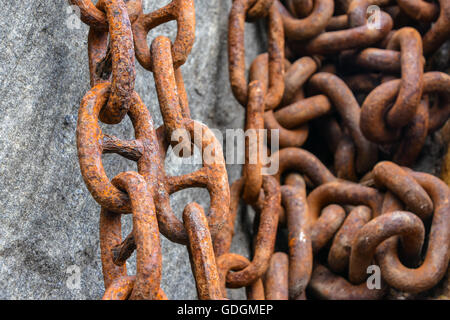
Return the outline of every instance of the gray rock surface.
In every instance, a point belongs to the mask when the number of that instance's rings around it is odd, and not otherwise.
[[[79,103],[89,88],[89,79],[87,59],[87,26],[81,23],[79,28],[69,28],[66,23],[72,14],[66,1],[18,1],[0,0],[0,5],[3,9],[0,26],[0,130],[0,299],[99,299],[103,292],[98,232],[99,212],[100,208],[90,195],[81,178],[76,151],[75,133]],[[231,1],[215,0],[195,0],[197,24],[195,45],[189,59],[182,69],[190,102],[192,117],[206,124],[211,128],[242,128],[244,111],[236,102],[231,93],[228,78],[226,46],[227,42],[227,18]],[[186,248],[170,242],[162,237],[163,267],[162,287],[170,299],[196,299],[196,292]],[[137,66],[136,89],[151,112],[157,125],[162,124],[152,74]],[[172,206],[179,216],[187,202],[196,201],[208,207],[207,191],[196,189],[180,192],[172,197]],[[136,170],[136,164],[115,155],[106,155],[104,165],[110,179],[121,171]],[[248,25],[246,46],[249,57],[254,57],[260,49],[257,26]],[[127,118],[121,125],[103,126],[105,132],[124,138],[132,138],[131,122]],[[70,275],[66,271],[72,265],[79,266],[81,273],[81,288],[72,290],[66,285]],[[248,255],[248,241],[239,227],[231,251]],[[160,33],[175,38],[176,22],[171,22],[150,32],[149,41]],[[192,167],[181,165],[169,157],[166,164],[167,170],[171,175],[193,171]],[[145,13],[167,4],[168,0],[143,0]],[[233,181],[240,176],[240,167],[229,167],[229,181]],[[125,218],[124,236],[131,230],[130,217]],[[243,298],[243,290],[234,290],[230,298]],[[134,264],[132,260],[129,264],[129,272],[134,274]]]

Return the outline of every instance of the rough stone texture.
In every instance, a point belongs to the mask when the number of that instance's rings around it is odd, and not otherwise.
[[[18,1],[0,0],[2,15],[0,22],[0,92],[0,201],[0,299],[99,299],[103,294],[98,232],[99,206],[90,195],[82,180],[77,159],[75,133],[79,103],[89,88],[87,56],[87,27],[82,23],[78,29],[69,29],[66,23],[71,14],[66,1]],[[197,24],[195,45],[186,65],[182,68],[189,97],[192,117],[214,128],[242,128],[244,111],[236,102],[231,93],[228,80],[226,45],[227,18],[231,1],[215,0],[195,0]],[[196,293],[186,248],[162,238],[163,266],[163,288],[170,299],[196,299]],[[152,74],[137,66],[136,90],[150,110],[157,125],[162,124]],[[203,190],[190,190],[178,193],[171,198],[174,211],[180,216],[185,204],[192,200],[208,207],[208,194]],[[104,165],[110,179],[121,171],[136,170],[136,164],[115,155],[106,155]],[[248,25],[246,46],[249,59],[260,51],[259,26]],[[103,127],[105,132],[124,138],[132,138],[131,122],[127,118],[121,125]],[[65,272],[72,264],[81,267],[81,289],[69,289],[66,284],[69,275]],[[248,241],[239,227],[231,250],[248,256]],[[160,33],[175,38],[176,23],[172,22],[151,31],[149,41]],[[192,166],[178,165],[175,160],[169,158],[166,165],[170,174],[193,171]],[[168,0],[144,0],[144,13],[166,4]],[[229,167],[229,181],[233,181],[240,176],[239,166]],[[130,231],[130,216],[122,218],[125,222],[124,235]],[[234,290],[229,298],[243,298],[243,290]],[[131,261],[128,272],[134,273],[134,265]]]

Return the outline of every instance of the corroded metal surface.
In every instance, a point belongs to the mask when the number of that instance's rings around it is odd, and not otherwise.
[[[390,287],[415,294],[436,287],[448,268],[450,252],[449,186],[434,176],[410,170],[422,152],[427,137],[444,126],[450,115],[450,76],[435,70],[430,55],[449,37],[449,1],[441,0],[439,6],[430,2],[402,0],[393,6],[390,0],[341,0],[334,15],[334,2],[329,0],[234,0],[229,16],[228,52],[230,85],[235,98],[246,110],[245,130],[256,130],[253,139],[245,140],[243,176],[229,187],[221,145],[208,127],[191,119],[188,100],[180,67],[185,63],[194,43],[195,15],[193,0],[174,0],[156,11],[143,14],[141,1],[104,0],[97,2],[72,0],[80,8],[82,20],[89,25],[89,64],[92,87],[81,102],[77,129],[77,145],[82,176],[94,199],[101,205],[100,224],[101,253],[105,288],[104,299],[168,299],[160,288],[161,266],[160,232],[170,240],[187,246],[199,299],[227,299],[226,288],[246,287],[247,299],[382,299]],[[155,131],[150,113],[134,90],[135,70],[134,55],[145,68],[153,73],[164,125]],[[216,160],[211,163],[202,157],[202,169],[180,176],[167,176],[163,168],[168,147],[183,149],[177,156],[190,157],[194,146],[203,151],[212,149]],[[247,258],[230,251],[241,199],[255,210],[252,255]],[[246,78],[244,33],[245,22],[268,20],[268,50],[254,59]],[[208,214],[196,203],[186,204],[181,222],[170,207],[170,194],[192,187],[207,188],[211,202]],[[102,153],[116,153],[138,163],[138,172],[120,173],[110,182],[102,166]],[[102,133],[99,122],[116,124],[129,115],[135,130],[135,140],[125,140]],[[157,36],[148,47],[147,35],[151,29],[172,20],[177,20],[177,34],[174,44],[166,36]],[[133,231],[122,241],[121,214],[133,215]],[[379,287],[369,289],[367,269],[379,265]],[[136,275],[128,275],[125,264],[135,250],[137,263]],[[284,228],[288,231],[283,240],[287,249],[283,253],[276,245],[278,231]],[[381,7],[375,29],[368,14],[372,4]],[[279,130],[279,150],[271,150],[273,130]],[[267,176],[262,169],[272,164],[278,169]],[[259,131],[269,129],[266,145]],[[179,130],[187,131],[187,137],[178,139]],[[266,155],[270,163],[261,162]]]
[[[245,75],[245,61],[244,36],[245,20],[247,12],[250,6],[250,0],[236,0],[233,3],[229,18],[228,52],[229,58],[229,68],[231,88],[235,97],[243,106],[247,106],[248,96],[248,87]],[[280,15],[273,4],[268,14],[269,26],[269,44],[268,48],[269,60],[269,88],[266,93],[265,110],[276,108],[282,97],[284,89],[284,82],[282,81],[284,72],[284,35]]]
[[[160,288],[162,256],[159,239],[160,232],[171,240],[189,246],[200,299],[222,299],[213,247],[213,239],[228,219],[229,187],[221,146],[210,130],[204,125],[191,120],[186,92],[179,66],[184,63],[193,45],[195,26],[193,1],[174,1],[165,7],[146,15],[142,13],[141,1],[128,1],[128,10],[122,0],[100,1],[94,7],[90,1],[72,1],[81,8],[82,17],[91,27],[89,35],[89,60],[92,88],[83,99],[80,107],[77,131],[77,143],[81,172],[87,186],[96,201],[102,206],[100,224],[100,241],[105,288],[104,299],[168,299]],[[212,161],[203,160],[203,168],[195,172],[181,176],[167,176],[164,171],[164,160],[173,132],[178,129],[185,129],[193,140],[195,134],[200,133],[202,139],[195,139],[194,143],[183,141],[185,145],[194,145],[203,151],[208,147],[214,156]],[[134,44],[137,58],[146,68],[153,71],[164,125],[156,131],[150,113],[134,90],[135,69],[134,60]],[[184,212],[184,224],[176,217],[171,208],[169,196],[174,192],[191,187],[203,187],[210,191],[211,203],[208,217],[204,216],[203,208],[194,203],[188,204]],[[102,167],[102,153],[116,153],[137,162],[138,172],[121,173],[110,181]],[[135,140],[125,140],[102,133],[99,121],[112,124],[119,123],[127,113],[135,129]],[[149,30],[172,19],[178,20],[178,36],[173,47],[168,38],[161,36],[152,41],[152,56],[145,40]],[[122,242],[121,229],[121,214],[133,214],[133,230]],[[125,262],[136,251],[136,275],[128,277]]]

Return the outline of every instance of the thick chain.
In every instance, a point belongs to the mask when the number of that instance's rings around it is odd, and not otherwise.
[[[333,299],[380,299],[386,295],[389,287],[402,291],[417,293],[435,287],[445,274],[449,263],[450,228],[448,203],[450,192],[447,184],[428,174],[415,172],[401,165],[414,166],[428,135],[442,127],[449,118],[449,75],[432,70],[432,62],[426,58],[448,38],[449,22],[445,19],[448,1],[440,6],[429,2],[398,1],[398,6],[387,8],[392,2],[384,0],[352,0],[336,2],[338,16],[333,16],[335,2],[326,0],[303,1],[299,0],[273,1],[268,21],[269,52],[256,57],[249,70],[249,85],[245,76],[244,21],[254,20],[249,13],[252,1],[234,0],[229,19],[229,61],[230,83],[234,96],[246,109],[246,130],[260,127],[261,115],[266,130],[279,130],[279,150],[274,150],[270,158],[279,170],[272,176],[276,181],[270,198],[263,181],[270,181],[270,176],[263,175],[261,162],[249,162],[252,155],[259,159],[261,153],[270,153],[268,148],[251,148],[252,144],[246,144],[243,177],[231,185],[231,212],[227,226],[219,236],[216,253],[223,286],[231,288],[246,286],[248,299],[306,299],[306,287],[309,291],[308,298]],[[256,211],[252,260],[229,252],[240,197]],[[380,287],[373,291],[366,285],[367,268],[374,263],[381,268]],[[284,253],[275,246],[276,231],[284,228],[288,230],[287,244],[289,249]],[[386,8],[378,12],[378,28],[371,27],[366,15],[370,5]],[[285,53],[279,51],[281,40],[277,40],[275,22],[281,19],[286,39]],[[419,29],[416,21],[436,21],[429,30]],[[399,10],[410,19],[398,28],[396,20]],[[278,56],[289,58],[281,63],[287,71],[274,73],[279,64]],[[379,157],[395,161],[376,162]],[[426,231],[425,227],[431,220],[431,229]],[[425,238],[429,246],[423,251]],[[442,248],[434,246],[441,240]],[[313,152],[301,149],[304,145]]]
[[[190,54],[195,38],[194,0],[174,0],[160,9],[144,14],[141,0],[99,0],[95,6],[90,0],[69,0],[80,8],[82,21],[90,26],[88,45],[91,88],[82,100],[78,116],[77,143],[81,172],[88,189],[100,206],[100,241],[105,291],[103,299],[168,299],[161,288],[162,256],[159,234],[187,247],[200,299],[226,299],[228,288],[246,287],[247,299],[382,299],[390,288],[413,293],[421,292],[436,287],[447,271],[450,255],[450,190],[446,184],[434,176],[409,170],[417,160],[428,136],[444,126],[450,115],[450,76],[434,70],[431,55],[450,37],[449,2],[369,0],[233,0],[229,18],[228,48],[230,85],[235,98],[246,110],[245,131],[251,133],[245,143],[245,161],[242,177],[229,186],[222,149],[209,127],[191,119],[181,68]],[[229,253],[241,198],[255,211],[252,257]],[[183,176],[168,176],[163,168],[168,147],[183,149],[179,156],[190,156],[194,145],[202,151],[213,150],[214,161],[203,160],[203,168]],[[164,125],[156,129],[149,111],[135,91],[135,56],[140,64],[153,74]],[[246,77],[245,54],[245,22],[266,21],[269,49],[255,58]],[[181,222],[170,207],[170,194],[191,187],[207,188],[212,202],[208,214],[195,201],[186,205]],[[110,181],[103,168],[101,155],[106,153],[116,153],[138,163],[138,172],[122,172]],[[136,139],[125,140],[102,133],[99,122],[118,125],[127,114],[131,119]],[[149,30],[172,20],[177,20],[177,35],[173,45],[167,37],[159,36],[147,44]],[[366,285],[368,267],[375,263],[381,270],[380,286],[374,290]],[[121,214],[133,215],[133,231],[123,240],[121,234]],[[126,262],[136,250],[136,275],[127,275]],[[375,29],[366,14],[373,4],[379,8]],[[282,228],[287,228],[287,250],[279,249],[275,240],[283,241]],[[271,135],[279,134],[279,150],[271,150]],[[264,168],[273,165],[279,170],[268,176]],[[268,130],[268,144],[264,145],[263,128]],[[268,165],[262,162],[267,155],[271,160]],[[188,136],[178,140],[180,131]]]

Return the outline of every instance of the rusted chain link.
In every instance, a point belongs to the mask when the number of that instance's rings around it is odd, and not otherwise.
[[[357,234],[362,227],[371,220],[372,216],[370,208],[366,206],[357,206],[351,210],[338,232],[336,234],[334,238],[328,254],[328,264],[332,272],[341,273],[347,270],[350,258],[353,242]]]
[[[260,214],[258,230],[255,241],[255,250],[254,257],[249,265],[239,272],[228,273],[226,282],[229,287],[236,288],[247,286],[253,283],[265,273],[269,265],[270,259],[274,249],[279,216],[278,215],[279,207],[281,202],[281,198],[279,186],[276,180],[270,176],[264,176],[263,182],[264,198]]]
[[[152,56],[147,41],[147,36],[150,30],[162,24],[173,20],[177,20],[177,35],[174,43],[171,47],[173,65],[176,70],[184,64],[193,46],[195,38],[195,12],[193,0],[173,0],[166,6],[150,13],[146,14],[141,14],[133,25],[134,40],[136,51],[136,56],[141,65],[148,70],[153,71],[152,60]]]
[[[289,298],[294,299],[299,299],[304,292],[311,276],[313,259],[310,231],[310,227],[306,197],[306,186],[304,181],[299,174],[290,174],[286,180],[286,185],[282,186],[282,202],[286,211],[288,231],[289,261],[288,259],[288,288]]]
[[[392,286],[397,289],[409,292],[421,292],[429,289],[433,287],[444,277],[449,263],[450,229],[449,219],[448,217],[450,213],[449,202],[450,191],[447,185],[437,178],[428,174],[415,172],[410,172],[410,174],[425,190],[432,199],[434,206],[434,210],[425,258],[419,267],[413,264],[413,268],[405,267],[398,257],[397,248],[397,243],[394,238],[381,244],[376,250],[376,256],[381,268],[384,279]]]
[[[288,292],[288,274],[289,262],[288,255],[282,252],[277,252],[272,255],[269,267],[266,272],[264,284],[265,291],[265,295],[267,300],[288,300],[289,293]]]
[[[246,122],[245,129],[249,136],[248,137],[245,142],[245,161],[243,169],[244,184],[243,195],[243,199],[248,203],[253,204],[257,202],[263,182],[262,169],[262,155],[265,151],[263,148],[264,144],[262,140],[262,131],[264,127],[263,112],[264,114],[264,92],[261,83],[258,81],[252,81],[249,86],[249,99],[246,111]]]
[[[412,152],[409,151],[413,146],[400,147],[394,158],[398,163],[409,165],[415,161],[425,141],[426,136],[431,132],[428,131],[439,129],[445,122],[448,117],[448,107],[450,77],[447,74],[439,72],[426,72],[423,77],[423,94],[437,94],[441,97],[437,102],[439,106],[434,107],[436,112],[427,109],[427,101],[418,102],[417,110],[416,114],[413,114],[414,119],[408,126],[403,138],[400,130],[389,126],[386,119],[387,111],[390,110],[390,104],[399,93],[401,86],[401,80],[393,80],[385,82],[378,86],[368,95],[361,108],[361,130],[368,139],[379,144],[391,144],[399,141],[403,139],[403,144],[410,144],[411,139],[405,140],[409,134],[414,139],[417,144]],[[406,157],[402,152],[406,152],[411,157]],[[432,122],[429,120],[432,115]],[[436,119],[441,116],[440,120]]]
[[[333,14],[334,6],[334,2],[331,0],[314,0],[314,5],[310,14],[306,17],[302,19],[297,19],[292,16],[278,0],[275,0],[276,6],[281,14],[285,31],[286,37],[293,40],[304,40],[312,38],[323,32]]]
[[[92,27],[98,30],[107,31],[109,27],[109,23],[107,15],[105,12],[105,5],[111,5],[115,1],[107,0],[99,0],[95,6],[91,0],[69,0],[70,4],[78,6],[80,10],[80,17],[83,22]],[[134,22],[142,12],[142,0],[130,0],[126,1],[127,14],[129,17],[131,22]]]
[[[162,267],[162,260],[155,206],[151,196],[148,191],[147,184],[142,176],[134,172],[121,173],[111,181],[118,188],[126,191],[130,198],[133,216],[133,237],[135,241],[136,251],[136,277],[130,299],[141,299],[152,300],[157,298],[160,286]],[[116,229],[120,232],[120,215],[117,219],[112,220],[119,226],[112,226],[107,224],[103,225],[101,221],[105,222],[109,220],[101,220],[100,227],[101,233],[100,238],[107,240],[111,237],[108,233]],[[104,268],[104,277],[109,276],[109,270],[105,267],[113,261],[105,261],[111,254],[111,247],[112,243],[105,243],[102,247],[102,260]],[[123,263],[123,270],[126,276],[126,269]]]
[[[199,299],[204,300],[215,300],[222,299],[222,291],[220,285],[219,274],[217,269],[213,246],[208,226],[208,222],[204,214],[202,207],[195,203],[191,203],[184,209],[183,218],[189,238],[189,252],[196,282],[198,295]]]

